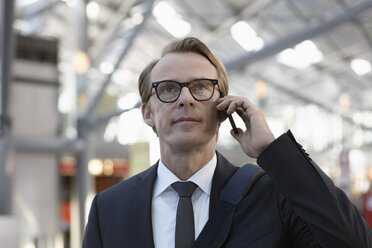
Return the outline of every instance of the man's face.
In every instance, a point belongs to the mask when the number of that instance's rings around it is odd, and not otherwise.
[[[219,97],[218,87],[216,87],[212,98],[207,101],[198,101],[193,98],[188,88],[183,86],[180,96],[175,102],[169,103],[163,103],[157,97],[153,89],[149,102],[142,107],[143,115],[145,122],[150,126],[155,128],[159,137],[161,147],[166,149],[167,146],[172,148],[187,149],[210,144],[215,146],[218,126],[218,119],[216,107],[216,101]],[[204,57],[198,54],[190,52],[184,53],[171,53],[164,56],[153,69],[151,73],[151,82],[163,80],[174,80],[180,82],[188,82],[194,79],[201,78],[217,79],[217,72],[213,65]]]

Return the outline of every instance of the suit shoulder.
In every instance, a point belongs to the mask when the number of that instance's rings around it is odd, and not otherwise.
[[[121,182],[110,187],[99,193],[98,200],[100,201],[104,200],[106,201],[110,199],[115,199],[123,197],[129,197],[132,195],[136,195],[137,191],[137,189],[142,187],[146,187],[145,183],[146,184],[152,184],[155,179],[156,173],[156,167],[157,169],[156,165],[152,166],[148,169]],[[151,185],[147,185],[150,186],[151,188]]]

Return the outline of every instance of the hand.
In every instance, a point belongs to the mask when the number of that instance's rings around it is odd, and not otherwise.
[[[235,111],[241,117],[245,124],[247,130],[243,131],[242,129],[238,128],[238,134],[235,134],[231,129],[231,134],[240,144],[244,152],[249,156],[253,158],[257,158],[262,151],[275,139],[267,123],[261,110],[251,103],[248,99],[244,97],[232,96],[226,96],[217,100],[217,110],[224,112],[226,109],[226,114],[231,114]]]

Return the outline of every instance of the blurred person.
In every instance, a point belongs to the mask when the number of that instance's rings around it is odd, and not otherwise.
[[[166,248],[173,247],[263,247],[348,247],[352,248],[372,247],[372,237],[371,230],[347,197],[311,159],[297,142],[290,131],[275,139],[269,128],[262,112],[245,97],[228,95],[228,83],[225,69],[203,42],[191,37],[170,43],[163,51],[161,58],[150,63],[142,72],[139,79],[139,90],[142,100],[142,114],[145,123],[153,128],[159,139],[160,149],[160,159],[147,170],[96,195],[92,203],[83,241],[83,248],[148,247]],[[245,123],[245,131],[239,128],[236,133],[232,130],[231,134],[240,144],[247,156],[257,159],[258,165],[247,165],[240,169],[234,166],[216,150],[216,146],[220,124],[235,111]]]

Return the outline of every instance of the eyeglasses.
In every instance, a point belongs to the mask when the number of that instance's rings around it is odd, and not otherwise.
[[[165,80],[154,82],[153,81],[152,86],[155,90],[157,96],[160,101],[166,103],[175,102],[179,98],[181,91],[183,87],[187,87],[189,90],[193,98],[198,101],[207,101],[211,99],[214,93],[215,87],[218,83],[218,80],[214,79],[198,78],[200,79],[195,79],[189,82],[179,82],[172,80]]]

